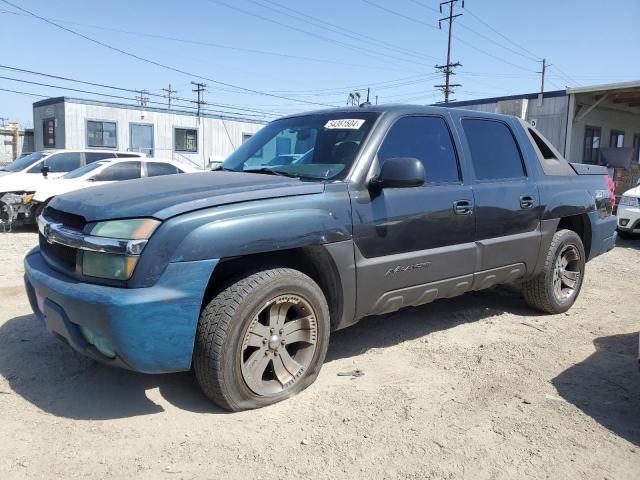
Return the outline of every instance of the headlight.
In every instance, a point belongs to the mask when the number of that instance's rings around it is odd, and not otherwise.
[[[640,198],[636,197],[626,196],[623,195],[620,200],[620,205],[627,206],[632,206],[634,207],[639,205],[640,203]]]
[[[117,280],[128,280],[132,275],[141,253],[147,241],[161,222],[154,219],[128,219],[99,222],[91,230],[91,236],[100,237],[122,241],[126,253],[103,253],[92,251],[84,251],[83,255],[82,270],[84,275],[89,276]]]
[[[91,234],[95,236],[111,238],[133,240],[148,239],[161,222],[154,219],[129,219],[125,220],[116,220],[101,222],[97,223],[92,229]]]

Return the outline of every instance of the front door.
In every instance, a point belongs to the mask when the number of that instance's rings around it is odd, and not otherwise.
[[[474,200],[471,188],[463,182],[462,172],[450,130],[443,116],[407,116],[399,119],[391,126],[377,153],[378,164],[382,165],[386,159],[397,157],[412,157],[422,161],[426,172],[426,182],[422,187],[406,188],[386,188],[379,192],[373,192],[365,188],[352,193],[352,202],[356,264],[358,276],[357,317],[393,311],[405,306],[426,303],[437,298],[454,296],[471,288],[476,261]]]
[[[147,156],[152,157],[154,153],[153,125],[148,124],[130,123],[130,151],[145,153]]]

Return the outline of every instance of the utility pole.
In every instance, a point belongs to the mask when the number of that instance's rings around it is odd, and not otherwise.
[[[440,29],[441,27],[442,21],[448,20],[448,36],[447,61],[445,65],[437,65],[434,67],[445,74],[445,85],[433,85],[437,88],[443,89],[444,97],[444,103],[449,103],[450,96],[453,92],[452,88],[460,86],[462,84],[451,84],[450,79],[451,75],[455,75],[454,68],[462,66],[459,62],[451,63],[451,49],[452,31],[453,19],[462,15],[461,13],[454,15],[453,10],[454,6],[459,0],[448,0],[440,3],[440,13],[442,13],[442,6],[449,4],[449,15],[438,20]],[[464,9],[464,0],[462,0],[462,6]]]
[[[139,105],[143,107],[147,106],[148,101],[149,99],[148,94],[148,90],[139,90],[137,91],[139,95],[137,98]]]
[[[541,74],[541,84],[540,93],[538,101],[538,104],[541,105],[543,100],[544,90],[544,85],[545,79],[546,69],[550,67],[552,65],[546,63],[546,58],[544,58],[540,61],[542,64],[542,68],[540,72],[536,72]]]
[[[5,127],[6,125],[6,121],[7,121],[10,119],[6,117],[0,117],[0,122],[2,127]]]
[[[176,99],[174,94],[178,93],[177,92],[177,90],[173,90],[171,86],[169,83],[168,88],[164,88],[160,90],[166,92],[165,98],[167,98],[167,106],[168,110],[171,110],[171,101]]]
[[[203,94],[206,88],[206,84],[198,82],[192,82],[190,83],[196,87],[192,91],[197,93],[197,116],[200,117],[201,115],[201,110],[202,106],[206,104],[203,99]]]

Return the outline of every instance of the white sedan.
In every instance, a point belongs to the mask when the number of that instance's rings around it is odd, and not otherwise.
[[[625,192],[622,196],[619,203],[617,211],[617,226],[619,234],[622,238],[631,238],[635,234],[640,234],[640,186],[638,186]]]
[[[37,217],[52,198],[61,194],[112,182],[158,176],[195,172],[200,171],[192,167],[176,162],[151,158],[130,159],[100,160],[77,169],[57,179],[51,179],[37,188],[31,199],[30,205],[33,213],[33,218]]]

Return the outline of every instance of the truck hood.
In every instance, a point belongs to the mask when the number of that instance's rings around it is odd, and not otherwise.
[[[53,208],[84,217],[87,222],[121,218],[152,217],[162,220],[191,211],[232,203],[271,198],[319,193],[324,192],[324,183],[304,182],[298,179],[262,174],[227,172],[205,172],[164,176],[119,182],[80,190],[57,196],[49,204]]]

